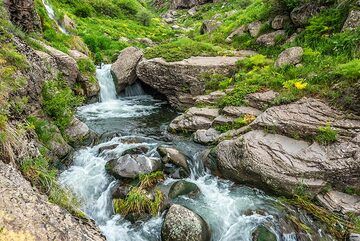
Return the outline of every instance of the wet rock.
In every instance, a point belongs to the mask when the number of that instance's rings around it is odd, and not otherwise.
[[[317,195],[317,199],[320,203],[323,206],[333,212],[340,212],[344,214],[351,212],[360,215],[360,197],[355,195],[349,195],[341,192],[335,191],[331,191],[324,194],[319,194]]]
[[[145,222],[151,219],[151,214],[145,213],[130,213],[125,216],[125,219],[131,222],[132,223],[141,222],[142,225],[144,221]]]
[[[127,185],[119,185],[112,193],[112,198],[115,199],[125,199],[131,188],[131,186]]]
[[[140,49],[133,47],[128,47],[120,52],[117,60],[111,67],[111,72],[114,78],[115,85],[118,93],[119,93],[123,90],[128,86],[134,84],[137,78],[136,72],[136,68],[140,60],[142,59],[143,55],[142,51]]]
[[[214,118],[215,119],[218,115],[219,117],[219,109],[211,108],[201,108],[193,107],[188,110],[188,111],[181,115],[177,117],[170,123],[169,127],[171,131],[184,132],[193,132],[200,129],[207,129],[211,127]]]
[[[97,227],[95,223],[89,220],[75,217],[63,208],[49,202],[47,197],[39,194],[21,174],[20,172],[10,165],[7,165],[0,161],[0,191],[1,195],[0,202],[0,225],[2,229],[12,230],[24,234],[25,238],[20,240],[56,240],[62,241],[75,240],[88,240],[97,241],[106,240]],[[7,239],[0,234],[2,240],[18,240],[20,239]]]
[[[278,57],[278,58],[275,63],[275,67],[281,67],[287,65],[294,65],[299,64],[302,60],[302,59],[304,52],[303,48],[299,47],[291,47],[282,52]]]
[[[248,30],[252,38],[253,36],[254,38],[258,36],[260,32],[262,24],[260,21],[256,21],[251,23],[248,25]]]
[[[252,240],[255,241],[276,241],[277,239],[275,234],[274,234],[267,228],[262,225],[258,227],[257,227],[255,231],[253,232],[252,236]]]
[[[132,178],[130,179],[136,178],[140,174],[145,174],[160,170],[161,170],[162,166],[161,161],[156,158],[152,158],[141,155],[131,155],[127,154],[117,159],[110,160],[106,165],[106,169],[110,174],[119,179],[126,178]]]
[[[349,236],[349,241],[360,241],[360,234],[356,233],[351,233]]]
[[[280,132],[290,135],[295,133],[303,137],[310,136],[315,136],[318,132],[319,127],[325,126],[329,123],[333,129],[337,131],[339,136],[353,136],[360,132],[360,120],[346,118],[345,114],[339,111],[333,109],[325,103],[317,99],[311,98],[304,98],[296,102],[286,105],[272,107],[268,109],[258,117],[251,125],[256,128],[274,128]]]
[[[275,30],[277,30],[284,29],[289,23],[290,25],[291,20],[290,20],[289,16],[285,15],[279,15],[275,16],[275,17],[271,23],[271,27]]]
[[[119,144],[111,144],[113,145],[108,145],[100,147],[98,151],[99,154],[104,152],[104,151],[116,149],[114,148],[118,147]]]
[[[196,184],[182,180],[181,180],[172,184],[172,185],[169,191],[169,198],[174,199],[178,197],[179,196],[186,195],[192,197],[194,197],[200,193],[200,190]]]
[[[219,74],[227,76],[231,75],[235,70],[237,61],[244,57],[222,57],[194,57],[184,60],[176,62],[167,62],[164,60],[159,58],[148,60],[142,60],[138,65],[137,70],[137,74],[141,81],[153,88],[162,94],[165,95],[172,107],[182,110],[194,105],[195,101],[194,97],[205,93],[205,79],[202,77],[204,73],[215,74]]]
[[[215,143],[218,139],[220,134],[221,133],[216,130],[212,128],[205,130],[197,130],[194,135],[194,141],[201,144],[205,144],[206,145]]]
[[[283,30],[278,30],[273,32],[265,34],[262,35],[257,38],[256,43],[261,45],[268,46],[273,46],[281,39],[286,37],[286,32]]]
[[[231,43],[229,42],[233,42],[232,41],[235,36],[240,36],[244,35],[248,31],[248,27],[246,25],[242,25],[244,26],[241,26],[235,30],[226,38],[226,42]]]
[[[351,10],[343,26],[342,31],[350,30],[351,31],[357,29],[360,25],[360,10]]]
[[[262,112],[256,108],[244,106],[226,106],[222,111],[222,113],[228,116],[235,117],[240,117],[246,115],[259,116]]]
[[[323,7],[319,7],[315,2],[310,2],[298,7],[294,8],[290,14],[291,19],[294,24],[299,27],[305,26],[308,24],[308,20],[315,15],[319,13],[322,8]]]
[[[168,175],[171,178],[176,179],[187,178],[189,176],[189,172],[187,171],[183,168],[178,166],[171,163],[165,163],[164,169],[164,173]]]
[[[226,95],[225,92],[221,91],[214,91],[209,94],[205,95],[202,95],[195,97],[195,103],[198,104],[204,104],[209,105],[216,104],[218,100],[225,96]]]
[[[88,77],[81,75],[80,78],[81,76],[80,84],[83,90],[85,95],[87,98],[88,103],[94,103],[98,101],[98,97],[100,90],[100,86],[98,82],[91,81]]]
[[[250,183],[258,186],[262,186],[284,195],[293,195],[293,192],[300,184],[306,186],[309,193],[313,195],[318,194],[321,190],[328,183],[339,186],[348,186],[355,187],[359,185],[359,181],[356,176],[360,169],[360,151],[358,147],[360,140],[360,134],[352,140],[334,144],[327,146],[321,146],[315,142],[311,144],[304,141],[300,141],[276,134],[268,134],[263,131],[251,131],[234,140],[227,140],[220,143],[216,148],[217,164],[219,169],[224,177],[240,182]]]
[[[71,142],[75,144],[81,145],[81,143],[83,143],[90,134],[90,130],[87,125],[78,119],[79,118],[74,117],[69,126],[69,127],[66,128],[65,133]]]
[[[253,93],[246,96],[245,99],[246,104],[254,108],[261,109],[267,108],[268,106],[271,102],[273,100],[280,94],[274,91],[270,90],[269,91]]]
[[[133,155],[138,154],[136,155],[145,154],[149,151],[149,147],[144,145],[140,146],[138,146],[125,150],[122,154],[123,156],[128,154]]]
[[[216,30],[221,24],[222,23],[216,20],[205,20],[202,25],[200,29],[200,34],[203,34],[210,33]]]
[[[217,117],[216,117],[213,122],[212,125],[213,127],[218,125],[231,124],[234,122],[234,118],[232,117],[221,115]]]
[[[175,204],[170,207],[168,212],[165,217],[161,232],[161,236],[163,241],[211,241],[211,236],[210,229],[208,225],[201,216],[186,208],[179,205]]]
[[[187,164],[188,157],[187,157],[182,153],[176,149],[171,147],[161,146],[159,146],[157,150],[163,159],[164,164],[165,163],[170,162],[180,167],[184,168],[184,170],[189,171],[188,162]]]

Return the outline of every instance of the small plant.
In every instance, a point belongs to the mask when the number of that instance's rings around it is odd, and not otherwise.
[[[255,120],[255,116],[249,114],[245,114],[245,115],[236,119],[235,119],[233,123],[226,124],[215,126],[215,129],[223,133],[229,131],[229,130],[238,129],[249,124],[253,121]]]
[[[28,128],[33,129],[34,129],[40,141],[44,144],[50,143],[49,142],[51,139],[52,141],[55,131],[55,130],[47,120],[45,120],[38,118],[34,116],[30,116],[27,118],[28,124]]]
[[[136,15],[137,20],[143,25],[146,26],[150,26],[152,17],[151,14],[147,11],[143,11],[145,10],[138,12]]]
[[[153,187],[158,183],[164,180],[165,178],[164,173],[161,171],[157,171],[147,174],[140,174],[139,178],[140,182],[140,188],[144,189],[148,189]]]
[[[318,129],[318,133],[315,138],[316,141],[322,144],[327,145],[337,141],[337,131],[332,128],[329,122],[326,126],[320,127]]]
[[[78,67],[80,72],[84,74],[94,74],[96,70],[96,68],[94,64],[91,59],[86,58],[82,58],[77,61]]]

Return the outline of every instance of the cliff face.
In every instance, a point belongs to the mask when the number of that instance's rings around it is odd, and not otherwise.
[[[4,0],[4,3],[7,8],[9,12],[11,22],[20,27],[23,31],[28,32],[33,32],[40,29],[40,19],[35,10],[34,0]]]

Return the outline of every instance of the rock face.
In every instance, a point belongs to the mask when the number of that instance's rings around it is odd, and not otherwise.
[[[304,52],[304,50],[300,47],[291,47],[293,48],[289,48],[282,52],[278,57],[278,58],[275,63],[275,67],[281,67],[287,65],[295,65],[300,63],[302,59]]]
[[[151,158],[141,155],[133,155],[127,154],[119,158],[111,160],[106,164],[106,169],[110,174],[119,179],[124,178],[136,178],[140,174],[145,174],[153,172],[161,169],[162,165],[160,160],[156,158]]]
[[[313,16],[319,13],[321,9],[315,2],[311,2],[295,8],[294,8],[290,14],[291,19],[295,26],[300,27],[307,25],[309,19]]]
[[[351,10],[343,26],[342,31],[350,30],[354,30],[360,26],[360,10]]]
[[[245,99],[246,104],[254,108],[261,109],[263,109],[267,107],[270,103],[273,100],[280,94],[269,89],[269,91],[253,93],[246,96]]]
[[[243,57],[194,57],[178,62],[167,62],[159,58],[148,60],[144,60],[139,63],[137,69],[137,74],[140,80],[166,96],[172,106],[178,109],[184,109],[194,104],[194,96],[202,95],[205,91],[205,80],[201,77],[204,73],[230,75],[232,74],[236,67],[236,62]]]
[[[41,29],[41,24],[39,16],[37,14],[35,9],[34,0],[4,0],[4,3],[7,8],[9,12],[11,22],[20,27],[26,32],[33,32]]]
[[[279,39],[287,37],[286,36],[286,32],[283,30],[278,30],[276,31],[262,35],[257,38],[256,43],[266,46],[274,46],[277,42]]]
[[[315,143],[311,144],[304,141],[300,141],[276,134],[268,134],[263,131],[258,130],[248,132],[240,138],[221,142],[216,148],[218,169],[224,177],[240,182],[250,183],[267,188],[284,195],[292,195],[299,185],[305,185],[308,191],[314,195],[318,194],[327,183],[342,187],[347,186],[356,187],[359,185],[358,176],[360,169],[360,152],[359,148],[360,134],[351,140],[333,144],[325,147]]]
[[[235,117],[240,117],[247,114],[250,115],[255,116],[259,116],[262,112],[256,108],[244,106],[226,106],[222,111],[222,113],[228,116]]]
[[[173,9],[189,9],[195,6],[201,5],[209,2],[213,2],[210,0],[172,0],[170,4],[170,8]]]
[[[351,213],[360,214],[360,197],[355,195],[349,195],[341,192],[335,191],[331,191],[325,194],[321,194],[317,195],[317,199],[320,203],[321,205],[334,212],[340,212],[344,214],[351,212]]]
[[[161,232],[161,236],[163,241],[210,241],[211,235],[210,230],[208,224],[204,221],[202,217],[188,209],[182,206],[174,204],[170,208],[165,218],[162,228]]]
[[[115,85],[118,93],[119,93],[126,88],[126,87],[131,85],[136,81],[137,77],[136,72],[136,68],[140,60],[142,59],[143,55],[142,51],[140,49],[133,47],[129,47],[121,51],[116,62],[111,66],[111,72],[114,78]]]
[[[318,132],[318,128],[330,124],[333,129],[337,131],[340,136],[345,136],[352,137],[360,132],[360,120],[350,119],[345,118],[344,114],[338,111],[336,111],[324,103],[319,100],[311,98],[304,98],[296,102],[286,105],[272,107],[268,109],[258,117],[251,125],[257,128],[265,128],[269,127],[274,128],[283,133],[290,135],[296,133],[303,137],[316,135]]]
[[[220,135],[220,132],[212,128],[211,128],[207,130],[197,130],[194,135],[194,141],[198,143],[205,144],[210,144],[215,143],[218,139]]]
[[[201,108],[193,107],[188,110],[188,111],[181,115],[177,117],[171,122],[169,126],[170,130],[174,131],[185,132],[193,132],[200,129],[206,129],[210,128],[214,119],[218,116],[219,116],[219,109]]]
[[[23,232],[27,238],[23,240],[37,240],[41,241],[52,240],[58,240],[62,241],[73,240],[85,240],[100,241],[106,239],[101,234],[94,223],[90,221],[75,218],[65,210],[57,206],[50,203],[45,196],[38,194],[16,169],[9,165],[7,165],[0,161],[0,191],[1,195],[0,202],[0,225],[3,229],[1,235],[6,240],[15,240],[10,237],[6,238],[6,233],[14,232],[18,233]]]

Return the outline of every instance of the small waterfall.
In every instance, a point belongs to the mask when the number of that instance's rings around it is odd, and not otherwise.
[[[56,19],[55,13],[52,7],[47,1],[48,0],[42,0],[43,4],[45,7],[47,13],[50,18],[54,21],[55,21],[55,22],[58,27],[58,28],[62,33],[67,34],[69,33],[67,31],[64,27],[60,25]]]
[[[130,97],[135,96],[144,95],[145,93],[140,83],[139,82],[135,82],[133,85],[129,86],[127,86],[122,94],[122,96],[126,97]]]
[[[111,74],[111,64],[102,65],[102,66],[96,70],[96,77],[99,83],[100,87],[100,102],[104,102],[112,100],[116,100],[117,98],[116,90],[112,75]]]

